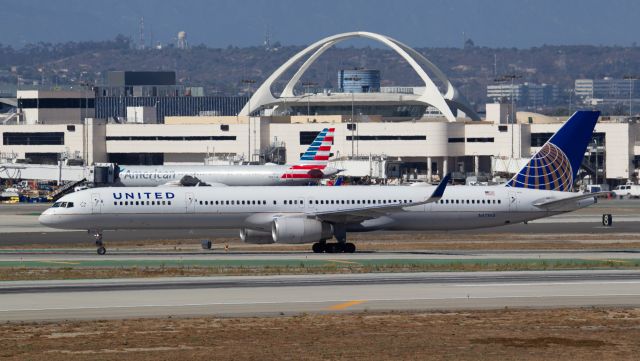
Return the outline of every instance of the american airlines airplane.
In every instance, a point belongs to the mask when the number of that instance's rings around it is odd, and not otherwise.
[[[288,165],[233,165],[225,166],[209,165],[141,166],[121,166],[116,185],[128,187],[169,186],[193,185],[228,186],[259,186],[304,185],[317,182],[321,179],[330,177],[338,173],[337,169],[327,166],[334,135],[335,128],[325,128],[319,134],[301,157],[298,164]]]
[[[86,229],[94,235],[99,255],[106,252],[102,240],[102,230],[152,229],[240,228],[240,238],[247,243],[313,243],[312,250],[316,252],[355,252],[355,245],[347,242],[347,233],[380,230],[442,230],[490,227],[533,220],[579,209],[596,203],[595,194],[580,194],[571,192],[575,178],[599,115],[597,111],[578,111],[558,130],[514,177],[504,185],[492,186],[447,186],[450,177],[445,176],[438,186],[411,187],[405,186],[280,187],[208,187],[104,188],[90,189],[66,195],[40,216],[39,221],[46,226],[65,229]],[[337,242],[326,242],[335,237]]]

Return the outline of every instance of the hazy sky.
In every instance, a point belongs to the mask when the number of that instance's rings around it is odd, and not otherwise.
[[[266,29],[270,29],[273,41],[279,41],[284,44],[303,45],[335,33],[358,30],[372,31],[391,36],[412,46],[463,46],[463,32],[479,46],[500,47],[526,47],[555,44],[629,45],[640,40],[640,1],[633,0],[335,0],[97,0],[0,0],[3,17],[0,23],[0,43],[20,47],[31,42],[55,42],[111,39],[120,33],[138,39],[139,20],[143,16],[146,40],[154,39],[163,43],[171,42],[180,30],[186,31],[190,44],[202,43],[215,47],[260,45],[264,40]]]

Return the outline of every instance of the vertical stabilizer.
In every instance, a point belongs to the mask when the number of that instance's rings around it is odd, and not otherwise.
[[[509,187],[563,191],[571,191],[577,174],[600,113],[599,111],[577,111],[565,123],[541,148],[519,172],[505,184]]]
[[[301,157],[299,163],[292,165],[287,172],[282,175],[281,178],[301,178],[318,179],[324,177],[324,171],[327,166],[334,139],[334,134],[335,128],[324,128],[317,136]]]

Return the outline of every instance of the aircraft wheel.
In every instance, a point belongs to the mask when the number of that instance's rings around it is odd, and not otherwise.
[[[335,253],[338,251],[337,246],[339,246],[335,243],[326,243],[324,251],[327,253]]]
[[[102,255],[106,254],[106,248],[101,246],[97,250],[98,255]]]
[[[343,248],[343,251],[346,253],[355,253],[356,249],[356,248],[355,244],[351,243],[346,243]]]
[[[312,251],[315,253],[321,253],[325,251],[325,246],[322,244],[318,242],[317,242],[312,245]]]

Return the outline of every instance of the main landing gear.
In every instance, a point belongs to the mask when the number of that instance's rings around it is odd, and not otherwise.
[[[353,253],[357,250],[355,244],[346,242],[330,243],[325,242],[327,241],[322,241],[313,244],[312,249],[314,253],[324,253],[322,252],[331,253]]]
[[[97,248],[97,253],[98,255],[102,255],[106,254],[106,249],[104,246],[102,239],[102,232],[97,230],[92,232],[95,239],[95,243]]]

